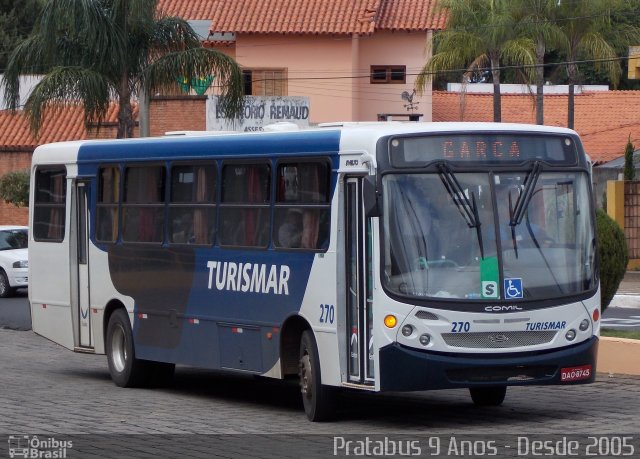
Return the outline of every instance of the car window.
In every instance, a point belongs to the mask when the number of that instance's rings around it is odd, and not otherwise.
[[[26,230],[4,230],[0,232],[0,250],[8,250],[19,249],[28,247],[28,238]]]

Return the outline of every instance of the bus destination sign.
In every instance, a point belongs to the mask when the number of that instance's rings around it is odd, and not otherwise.
[[[501,134],[453,134],[449,135],[441,135],[401,137],[392,138],[389,144],[391,164],[396,167],[419,167],[434,161],[471,162],[520,162],[537,160],[555,164],[570,165],[575,165],[577,160],[576,146],[572,138],[565,136]]]

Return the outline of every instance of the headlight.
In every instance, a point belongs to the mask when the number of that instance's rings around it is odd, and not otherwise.
[[[28,268],[28,261],[26,260],[22,260],[13,263],[13,268]]]

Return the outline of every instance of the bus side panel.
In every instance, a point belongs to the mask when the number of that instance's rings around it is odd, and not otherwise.
[[[31,305],[32,328],[34,332],[47,338],[69,349],[73,349],[75,336],[71,291],[71,266],[69,242],[70,238],[69,222],[67,217],[64,240],[60,242],[38,242],[33,240],[33,221],[30,226],[29,257],[29,297]],[[66,202],[69,210],[71,198],[68,192]]]

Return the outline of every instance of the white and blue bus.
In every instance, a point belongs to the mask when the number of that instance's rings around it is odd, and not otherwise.
[[[124,140],[64,142],[37,147],[33,157],[30,207],[29,290],[34,331],[74,351],[107,355],[111,377],[118,386],[145,386],[169,380],[177,364],[242,372],[276,378],[299,378],[305,411],[311,421],[329,418],[339,388],[373,391],[415,391],[446,388],[468,388],[476,405],[499,405],[504,399],[507,386],[586,383],[594,381],[599,329],[599,289],[590,165],[576,132],[567,129],[514,124],[390,122],[328,125],[303,131],[170,136]]]

